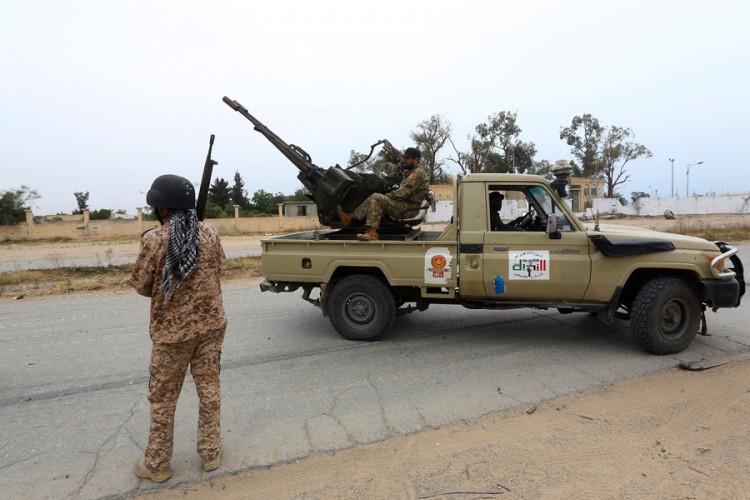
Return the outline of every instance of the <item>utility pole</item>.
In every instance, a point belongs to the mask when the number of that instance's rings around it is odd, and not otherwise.
[[[674,190],[674,161],[676,161],[672,158],[668,159],[671,163],[671,195],[672,199],[675,195]]]
[[[692,166],[699,165],[703,164],[703,161],[699,161],[699,162],[691,164],[688,164],[686,170],[686,197],[689,197],[689,175],[690,167]]]

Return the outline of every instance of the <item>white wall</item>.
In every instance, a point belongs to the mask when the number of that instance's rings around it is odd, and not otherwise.
[[[429,209],[426,218],[427,223],[449,222],[453,214],[453,202],[449,200],[436,201],[436,210]],[[517,200],[506,200],[503,201],[503,206],[501,212],[501,216],[504,221],[512,220],[520,216],[522,212],[526,210],[526,205],[525,201],[520,206]]]
[[[635,203],[631,203],[623,207],[617,199],[603,198],[594,199],[594,214],[598,210],[600,214],[609,213],[618,213],[628,215],[655,216],[663,215],[666,210],[670,210],[676,214],[719,214],[724,213],[739,214],[750,213],[750,192],[745,194],[678,198],[667,197],[657,198],[642,198]]]
[[[606,214],[617,213],[626,215],[659,216],[663,215],[666,210],[670,210],[675,214],[750,214],[750,193],[743,194],[681,198],[664,197],[660,198],[642,198],[636,203],[630,203],[626,206],[622,206],[617,199],[605,198],[597,198],[593,200],[594,204],[593,213]],[[437,201],[435,211],[429,210],[426,219],[428,223],[449,222],[453,213],[453,202],[449,200]],[[505,200],[501,214],[503,220],[508,221],[520,216],[526,205],[519,207],[516,200]],[[592,215],[592,211],[587,211],[588,216]]]

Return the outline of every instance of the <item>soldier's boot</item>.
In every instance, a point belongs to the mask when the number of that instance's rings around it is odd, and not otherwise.
[[[203,470],[207,472],[213,471],[219,468],[221,464],[221,458],[223,450],[224,449],[220,448],[216,458],[208,462],[204,462],[203,466]]]
[[[377,230],[371,227],[368,227],[365,233],[356,235],[358,240],[367,241],[375,241],[379,240],[379,236]]]
[[[342,205],[337,205],[337,213],[342,223],[345,227],[351,227],[354,221],[355,221],[355,217],[350,213],[345,212],[341,206]]]
[[[155,473],[151,471],[145,466],[143,457],[135,463],[134,468],[134,474],[138,477],[142,479],[148,479],[152,481],[157,483],[161,483],[171,478],[172,474],[171,469],[163,472]]]

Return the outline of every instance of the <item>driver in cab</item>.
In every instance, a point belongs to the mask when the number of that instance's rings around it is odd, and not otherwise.
[[[500,211],[502,207],[502,203],[504,199],[504,195],[499,192],[494,191],[489,194],[490,214],[490,223],[491,231],[523,231],[523,229],[511,226],[503,222],[500,216]]]

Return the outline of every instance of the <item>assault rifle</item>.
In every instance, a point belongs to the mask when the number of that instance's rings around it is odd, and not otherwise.
[[[219,163],[211,158],[215,135],[211,133],[208,151],[204,165],[203,174],[196,205],[196,209],[198,220],[202,221],[204,218],[207,201],[208,192],[211,181],[213,167]]]

